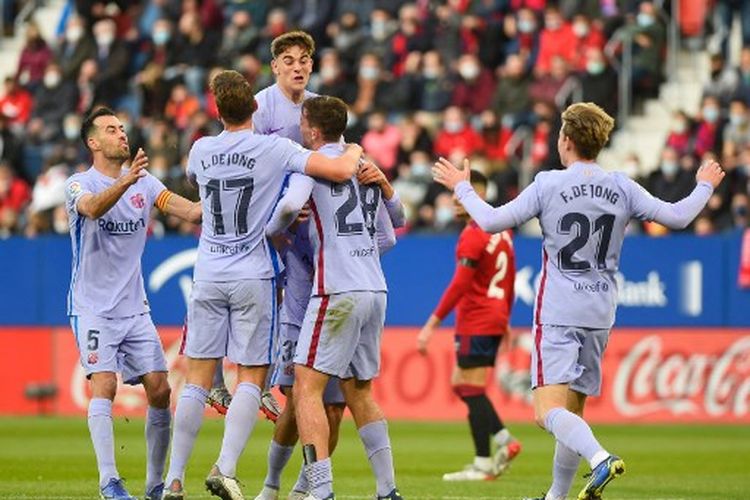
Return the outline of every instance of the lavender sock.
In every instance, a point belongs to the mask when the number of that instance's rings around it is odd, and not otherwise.
[[[553,481],[547,495],[557,498],[563,498],[567,497],[579,465],[580,460],[580,456],[557,440],[553,462]]]
[[[236,466],[257,420],[257,415],[260,405],[261,390],[257,385],[245,382],[238,385],[226,415],[224,435],[221,451],[216,464],[223,475],[234,477],[236,473]]]
[[[162,409],[149,406],[147,413],[145,432],[147,447],[147,461],[146,492],[155,486],[161,483],[162,484],[167,452],[169,445],[171,416],[169,408]]]
[[[191,453],[204,416],[204,406],[209,393],[200,386],[191,384],[185,384],[177,404],[174,420],[175,420],[169,469],[166,484],[170,485],[175,478],[184,483],[184,474],[186,465]]]
[[[265,486],[276,489],[280,489],[280,478],[283,470],[287,464],[294,450],[294,446],[284,446],[279,444],[272,440],[268,452],[268,471],[264,482]]]
[[[304,464],[300,467],[300,471],[296,482],[293,488],[293,491],[308,493],[309,489],[309,483],[305,472],[305,468]]]
[[[387,496],[395,487],[395,476],[393,462],[392,451],[388,434],[388,427],[385,420],[380,420],[362,426],[358,431],[376,479],[378,496]]]
[[[105,486],[111,478],[119,478],[119,474],[116,468],[114,452],[114,438],[112,416],[112,401],[105,398],[94,398],[90,400],[88,410],[88,425],[96,457],[99,474],[100,487]]]
[[[313,494],[316,498],[323,499],[327,499],[333,492],[332,482],[333,484],[331,460],[330,457],[323,460],[320,460],[304,466],[309,486],[309,492]]]
[[[604,450],[594,436],[592,431],[588,424],[580,417],[564,408],[558,407],[549,411],[545,419],[545,428],[554,435],[557,440],[572,451],[590,461],[596,453],[605,451]]]

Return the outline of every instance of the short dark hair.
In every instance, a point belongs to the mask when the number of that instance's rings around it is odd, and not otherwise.
[[[303,31],[291,31],[278,36],[271,42],[271,52],[274,59],[291,47],[298,46],[302,48],[306,51],[308,55],[312,57],[315,51],[315,43],[312,37],[307,33]]]
[[[219,113],[221,117],[227,124],[234,125],[239,125],[250,119],[257,108],[257,104],[254,97],[251,85],[243,75],[236,71],[232,70],[225,70],[217,74],[210,83],[210,89],[214,96]]]
[[[95,128],[94,121],[101,116],[116,116],[116,113],[108,107],[102,106],[95,109],[88,114],[83,121],[81,126],[80,137],[86,148],[89,148],[87,140]]]
[[[324,140],[328,142],[337,142],[345,130],[347,122],[347,106],[341,99],[331,96],[317,96],[304,101],[302,107],[305,116],[312,127],[318,128],[321,132]]]
[[[477,170],[470,170],[470,185],[480,185],[486,188],[488,184],[488,179],[484,174]]]

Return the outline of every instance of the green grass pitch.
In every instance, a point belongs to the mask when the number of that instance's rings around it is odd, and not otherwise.
[[[750,426],[630,425],[598,425],[593,428],[604,446],[623,457],[627,466],[626,474],[609,485],[605,499],[693,499],[710,500],[750,499]],[[470,461],[472,450],[467,425],[459,423],[392,422],[390,426],[399,489],[406,499],[517,499],[542,493],[549,486],[553,443],[551,436],[530,424],[514,424],[509,428],[523,442],[523,451],[508,472],[496,481],[476,483],[443,483],[441,473],[457,470]],[[22,499],[27,498],[97,498],[97,480],[94,457],[85,420],[80,418],[30,418],[0,418],[0,498]],[[338,499],[368,499],[374,492],[374,482],[351,419],[343,424],[339,448],[334,456],[334,484]],[[118,417],[115,422],[118,467],[131,493],[141,498],[145,474],[143,420]],[[190,499],[212,498],[203,489],[203,479],[218,454],[223,426],[221,419],[206,419],[187,470],[186,490]],[[265,470],[266,452],[272,429],[270,422],[260,421],[246,449],[238,471],[246,496],[251,500],[261,488]],[[282,492],[286,492],[292,485],[301,461],[301,453],[296,452],[283,477]],[[575,494],[582,487],[585,468],[582,464],[573,488]]]

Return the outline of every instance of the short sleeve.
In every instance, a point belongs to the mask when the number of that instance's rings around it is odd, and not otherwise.
[[[278,147],[284,159],[285,171],[300,173],[304,174],[307,163],[312,151],[305,148],[289,139],[283,138],[278,138],[275,147]]]
[[[153,205],[161,192],[167,189],[165,185],[157,178],[149,173],[140,181],[145,181],[147,186],[147,190],[149,198],[149,206]]]
[[[467,259],[478,262],[485,248],[486,244],[482,236],[484,233],[476,227],[469,227],[461,233],[457,247],[457,256],[458,260]]]
[[[69,215],[78,217],[78,209],[77,204],[81,197],[86,194],[92,194],[84,179],[79,175],[74,175],[67,180],[65,186],[65,192],[66,208]]]

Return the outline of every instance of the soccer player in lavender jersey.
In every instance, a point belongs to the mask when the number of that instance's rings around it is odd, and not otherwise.
[[[287,139],[252,133],[252,116],[256,106],[251,87],[244,77],[235,71],[223,71],[212,80],[211,86],[225,130],[217,136],[200,138],[193,146],[188,157],[187,175],[199,185],[204,217],[194,274],[194,283],[188,307],[188,330],[185,353],[189,359],[186,382],[177,404],[172,449],[164,499],[184,499],[184,471],[203,418],[203,409],[218,361],[224,357],[238,365],[238,385],[226,415],[224,437],[219,458],[206,479],[206,485],[211,493],[225,499],[243,499],[238,482],[234,477],[237,463],[255,423],[272,350],[271,339],[276,314],[273,266],[265,240],[264,227],[269,218],[287,172],[302,172],[339,182],[350,178],[356,170],[361,152],[360,146],[348,146],[343,155],[335,159],[307,150]]]
[[[294,382],[294,355],[299,338],[300,330],[313,287],[314,256],[309,234],[309,209],[306,205],[298,215],[297,222],[282,235],[268,234],[276,240],[289,241],[292,246],[281,244],[286,266],[286,281],[280,320],[279,346],[280,352],[276,365],[273,381],[287,397],[287,402],[276,424],[268,455],[268,468],[263,489],[255,500],[277,500],[280,487],[280,478],[299,438],[296,422],[292,389]],[[403,208],[397,195],[382,171],[369,161],[361,166],[356,177],[361,184],[376,184],[382,191],[381,204],[376,225],[376,238],[378,251],[381,256],[396,243],[394,227],[402,227],[405,222]],[[345,406],[344,397],[337,378],[332,377],[328,382],[323,393],[324,408],[329,428],[329,455],[335,450],[338,440],[340,424]],[[303,466],[287,500],[300,500],[306,497],[309,487]],[[288,192],[294,193],[298,189],[304,189],[308,181],[302,176],[292,176]],[[282,199],[274,213],[268,230],[273,231],[279,224],[276,219],[284,212],[287,199]],[[311,149],[318,149],[324,142],[304,143]]]
[[[162,477],[169,441],[170,413],[170,389],[167,379],[167,367],[161,343],[150,317],[150,310],[144,289],[140,260],[144,249],[151,210],[154,205],[164,212],[197,223],[201,221],[200,205],[168,191],[161,182],[147,172],[148,158],[140,149],[127,170],[122,167],[131,157],[128,139],[123,126],[112,110],[100,108],[88,116],[82,124],[81,138],[93,157],[92,168],[74,175],[66,182],[66,206],[69,217],[73,254],[72,276],[68,296],[68,313],[80,355],[80,361],[91,383],[92,398],[88,410],[88,424],[99,468],[101,498],[125,500],[134,498],[126,491],[115,466],[112,405],[117,389],[116,373],[120,372],[126,384],[143,384],[149,405],[146,422],[147,457],[146,500],[161,498],[163,487]]]
[[[385,315],[386,288],[375,240],[376,226],[381,214],[381,192],[377,185],[361,185],[354,177],[335,183],[293,175],[289,189],[280,202],[267,229],[267,234],[277,234],[291,223],[309,199],[312,216],[309,232],[315,263],[312,294],[305,313],[294,358],[295,368],[293,394],[296,420],[303,448],[309,492],[304,498],[308,500],[333,498],[331,465],[329,449],[329,427],[323,405],[323,394],[330,377],[340,378],[346,404],[352,412],[376,478],[378,498],[401,499],[395,484],[391,448],[384,416],[372,397],[371,381],[378,374],[380,358],[379,344]],[[340,156],[343,147],[339,141],[346,126],[346,106],[339,98],[317,97],[303,102],[301,129],[305,143],[332,157]]]
[[[575,103],[562,112],[562,124],[557,147],[564,170],[538,173],[533,182],[512,201],[498,208],[492,208],[477,195],[468,182],[468,160],[461,171],[442,157],[432,168],[435,180],[452,190],[474,220],[486,231],[497,232],[520,225],[534,217],[539,219],[543,231],[542,274],[535,304],[531,371],[536,422],[556,438],[552,485],[542,499],[557,500],[566,498],[582,456],[593,471],[577,498],[581,500],[599,499],[605,486],[625,471],[625,461],[603,449],[582,417],[587,396],[599,395],[601,383],[601,360],[614,319],[617,301],[617,285],[615,279],[627,224],[631,218],[654,221],[672,228],[684,228],[697,216],[726,174],[715,161],[705,162],[696,173],[696,186],[690,195],[676,203],[668,203],[654,197],[622,173],[605,172],[595,161],[608,139],[615,121],[594,103]]]
[[[456,216],[468,222],[459,237],[456,250],[457,264],[454,276],[436,308],[418,335],[418,350],[426,355],[429,340],[445,317],[456,307],[456,329],[455,340],[457,363],[452,375],[452,389],[468,408],[468,418],[476,453],[473,463],[456,472],[444,474],[443,481],[467,481],[492,480],[504,472],[522,448],[503,424],[485,392],[489,369],[494,367],[500,342],[510,342],[509,322],[514,299],[515,261],[511,231],[490,235],[469,218],[463,206],[455,202]],[[471,171],[471,186],[484,200],[487,184],[487,178],[478,171]],[[496,450],[491,454],[491,444]]]

